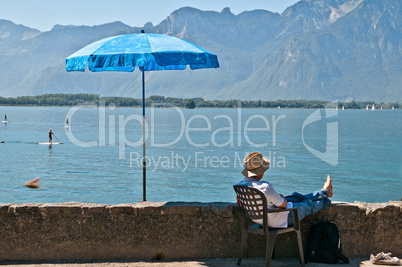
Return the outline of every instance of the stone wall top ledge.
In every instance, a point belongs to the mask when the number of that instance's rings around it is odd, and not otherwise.
[[[171,208],[177,209],[178,208],[182,209],[189,208],[212,208],[215,210],[225,209],[235,207],[237,207],[237,203],[223,202],[152,202],[144,201],[146,202],[129,203],[113,205],[92,203],[73,202],[57,203],[25,203],[21,204],[5,203],[0,203],[0,213],[7,212],[10,208],[13,210],[34,208],[47,209],[61,209],[65,208],[70,209],[75,209],[86,210],[91,209],[95,210],[108,209],[159,209],[169,210]],[[356,201],[354,203],[337,201],[332,201],[332,206],[337,207],[357,207],[365,209],[369,208],[374,209],[382,208],[390,206],[402,208],[402,201],[392,201],[381,203],[371,203]]]

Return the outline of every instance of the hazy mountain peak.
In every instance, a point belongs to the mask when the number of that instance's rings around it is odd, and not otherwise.
[[[214,11],[202,11],[198,9],[191,7],[183,7],[173,12],[164,20],[158,25],[155,28],[156,33],[163,33],[178,36],[176,37],[187,39],[189,35],[195,34],[199,31],[209,27],[212,24],[211,19],[215,18],[221,14]]]
[[[223,15],[234,15],[231,11],[229,7],[225,7],[225,9],[224,7],[220,13]]]
[[[51,31],[60,31],[73,29],[75,30],[79,28],[86,29],[96,29],[101,27],[102,28],[113,28],[117,29],[124,28],[130,27],[129,26],[119,21],[114,21],[116,22],[112,22],[101,25],[95,25],[91,26],[85,25],[78,26],[74,25],[60,25],[58,24],[54,25]]]
[[[1,42],[10,41],[8,42],[23,41],[37,36],[42,33],[39,30],[27,27],[23,25],[19,25],[12,22],[12,21],[0,19],[0,44]]]
[[[156,26],[146,22],[143,28],[147,32],[173,35],[190,41],[219,56],[220,68],[215,70],[147,72],[147,95],[157,95],[192,98],[201,96],[205,99],[251,99],[250,90],[258,92],[252,96],[262,100],[285,99],[319,99],[328,100],[352,98],[357,100],[390,101],[402,101],[400,87],[402,83],[401,46],[402,34],[400,1],[390,0],[311,0],[298,2],[280,14],[264,10],[246,11],[234,16],[228,7],[220,11],[204,11],[190,7],[183,7],[173,12]],[[83,92],[107,95],[141,97],[139,70],[130,74],[109,72],[94,74],[88,71],[84,73],[66,73],[65,68],[65,58],[86,45],[103,38],[119,34],[138,33],[141,28],[131,27],[121,22],[115,22],[94,26],[67,26],[57,25],[50,31],[44,33],[9,21],[0,20],[0,59],[7,64],[0,73],[0,96],[32,95],[47,93],[67,92],[72,93]]]
[[[39,30],[25,26],[21,24],[16,24],[13,22],[8,20],[0,19],[0,29],[8,28],[11,29],[18,29],[29,30],[35,32],[40,32]]]
[[[66,29],[70,28],[81,27],[88,27],[90,26],[85,26],[81,25],[83,26],[67,25],[63,25],[58,24],[54,25],[50,31],[57,31]]]
[[[314,17],[321,16],[326,18],[326,20],[332,23],[352,10],[359,4],[365,0],[302,0],[291,6],[286,9],[281,15],[288,18],[295,18],[299,16],[308,17]]]
[[[185,6],[187,7],[178,8],[180,9],[174,11],[169,15],[172,16],[176,16],[182,14],[197,14],[205,12],[193,7]]]
[[[147,28],[145,29],[149,28],[149,29],[154,27],[155,26],[151,23],[153,22],[148,22],[146,23],[145,23],[143,28]]]

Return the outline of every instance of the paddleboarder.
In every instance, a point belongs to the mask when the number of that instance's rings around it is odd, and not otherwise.
[[[8,122],[7,121],[7,115],[5,115],[5,117],[4,121]]]
[[[69,125],[69,121],[67,117],[66,119],[66,125],[68,128]]]
[[[51,145],[52,141],[52,135],[55,135],[52,133],[52,129],[50,129],[49,132],[49,142]]]

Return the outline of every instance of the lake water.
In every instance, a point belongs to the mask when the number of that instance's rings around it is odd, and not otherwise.
[[[265,173],[264,180],[270,181],[278,192],[287,195],[295,191],[306,193],[321,188],[328,173],[333,177],[334,193],[333,201],[388,202],[402,198],[402,110],[357,110],[249,109],[204,109],[148,108],[146,112],[147,120],[147,201],[157,202],[166,201],[233,202],[235,197],[232,185],[242,178],[242,162],[247,152],[260,151],[271,160],[271,168]],[[0,144],[0,178],[1,186],[0,203],[46,203],[74,201],[107,204],[134,203],[142,201],[142,109],[104,107],[106,108],[28,107],[0,107],[0,116],[6,114],[10,123],[0,125],[0,137],[5,143]],[[35,177],[40,177],[42,189],[35,190],[22,186],[25,182]],[[48,129],[53,128],[54,141],[60,140],[63,144],[50,146],[37,144],[48,141]],[[70,128],[65,128],[64,123],[66,116],[71,121]]]

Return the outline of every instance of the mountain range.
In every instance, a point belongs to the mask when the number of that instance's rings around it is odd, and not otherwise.
[[[94,93],[107,96],[141,97],[141,77],[138,69],[131,73],[110,72],[94,73],[88,71],[81,73],[65,72],[65,58],[86,45],[99,39],[115,35],[139,33],[142,28],[148,33],[168,34],[190,41],[217,55],[220,65],[218,69],[146,72],[146,96],[156,95],[185,98],[202,97],[206,99],[278,100],[295,99],[341,101],[349,100],[387,102],[402,101],[402,45],[400,1],[390,0],[303,0],[289,7],[281,14],[263,10],[246,11],[235,16],[227,7],[220,12],[204,11],[189,7],[184,7],[175,11],[157,25],[148,22],[142,27],[133,27],[117,22],[96,26],[55,25],[50,31],[44,32],[5,20],[0,20],[0,96],[4,97],[53,93]]]

